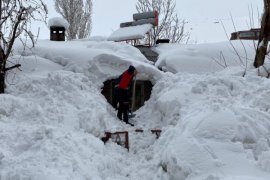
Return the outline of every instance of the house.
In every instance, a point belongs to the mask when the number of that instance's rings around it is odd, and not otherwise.
[[[152,43],[148,41],[148,42],[144,41],[145,38],[151,34],[153,28],[158,27],[158,14],[157,10],[152,12],[139,13],[133,14],[133,21],[129,22],[125,22],[120,24],[120,28],[115,31],[108,37],[107,41],[112,41],[119,42],[124,41],[131,44],[135,47],[140,50],[143,55],[150,61],[154,63],[157,61],[158,55],[155,51],[152,50]],[[136,93],[135,97],[134,110],[136,110],[143,106],[145,101],[147,101],[150,97],[153,85],[150,80],[144,79],[140,79],[136,81],[136,85],[135,89]],[[115,83],[116,79],[111,79],[104,82],[102,93],[106,98],[109,103],[112,104],[114,99],[114,91]],[[141,44],[142,41],[145,44]]]

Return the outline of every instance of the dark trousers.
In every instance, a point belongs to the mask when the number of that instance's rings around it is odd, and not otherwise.
[[[122,120],[127,123],[128,123],[128,115],[129,103],[127,102],[120,102],[119,105],[117,116],[120,120]]]
[[[113,107],[117,110],[118,109],[119,97],[118,98],[119,94],[118,89],[116,86],[113,91],[112,104]]]
[[[129,105],[129,101],[128,90],[120,89],[118,89],[118,96],[119,104],[117,116],[120,120],[122,120],[127,123],[128,123],[128,115]]]

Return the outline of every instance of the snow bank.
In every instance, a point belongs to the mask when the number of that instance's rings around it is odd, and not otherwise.
[[[48,76],[46,75],[50,72],[61,70],[63,69],[63,66],[60,65],[51,61],[46,60],[48,59],[40,58],[42,57],[32,55],[26,56],[15,55],[9,59],[13,62],[17,62],[21,64],[20,71],[19,72],[19,76],[23,74],[23,75],[32,76]],[[13,76],[11,77],[16,79],[19,77],[17,76]],[[8,64],[8,66],[13,66],[10,64]]]
[[[196,73],[215,72],[220,71],[226,68],[231,67],[240,66],[244,71],[246,64],[252,64],[254,60],[255,54],[254,41],[241,41],[243,42],[237,41],[224,42],[208,44],[189,45],[177,44],[162,44],[158,45],[155,49],[159,54],[159,58],[156,64],[156,66],[163,70],[168,71],[175,73],[180,72]]]
[[[224,179],[241,179],[246,176],[252,179],[268,179],[270,176],[268,167],[270,147],[269,143],[270,123],[270,105],[268,102],[269,87],[270,83],[268,79],[254,76],[250,76],[243,78],[239,76],[216,75],[200,75],[200,76],[181,73],[171,77],[163,79],[156,84],[152,93],[152,97],[146,104],[145,108],[138,111],[138,116],[142,119],[147,119],[147,121],[137,121],[139,126],[143,127],[148,126],[152,127],[163,128],[163,133],[159,141],[154,145],[155,151],[155,158],[160,160],[160,167],[169,175],[169,179],[208,179]]]
[[[121,167],[117,165],[117,160],[110,149],[105,148],[102,141],[99,140],[105,130],[123,130],[125,125],[116,119],[115,113],[105,99],[100,93],[99,87],[87,77],[82,74],[65,71],[58,71],[49,74],[45,77],[20,76],[18,81],[15,86],[10,86],[7,90],[7,94],[1,95],[0,98],[2,105],[0,109],[0,129],[1,135],[0,142],[1,146],[0,155],[0,177],[4,179],[40,179],[44,180],[61,179],[99,179],[110,176],[111,171],[119,172]],[[124,154],[128,152],[120,149]],[[103,170],[105,166],[107,170]]]

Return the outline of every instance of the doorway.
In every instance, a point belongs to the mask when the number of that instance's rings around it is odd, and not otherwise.
[[[147,80],[146,81],[142,80],[137,80],[136,83],[135,95],[134,110],[135,111],[137,110],[144,105],[145,101],[146,101],[150,98],[152,89],[153,86],[151,82]],[[114,96],[114,88],[116,84],[116,80],[114,79],[110,80],[108,80],[103,83],[104,85],[101,92],[105,97],[110,104],[112,105],[113,102],[115,97]]]

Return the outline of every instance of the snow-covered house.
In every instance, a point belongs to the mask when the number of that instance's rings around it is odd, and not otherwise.
[[[115,31],[109,36],[107,40],[110,41],[120,42],[124,41],[129,43],[141,51],[141,52],[149,61],[156,62],[158,55],[157,53],[151,50],[151,42],[146,42],[142,46],[139,42],[149,36],[153,28],[155,28],[158,24],[158,14],[157,10],[152,12],[140,13],[133,14],[133,21],[129,22],[121,23],[120,28]],[[145,80],[138,79],[140,80],[136,80],[136,85],[135,89],[136,93],[134,108],[136,110],[143,106],[145,101],[146,101],[150,98],[151,92],[153,85],[149,79],[143,79]],[[116,79],[109,79],[104,82],[104,87],[102,92],[109,102],[112,104],[114,97],[113,89],[114,89]]]
[[[102,93],[110,104],[112,104],[115,80],[131,65],[135,66],[139,73],[136,78],[136,98],[134,110],[136,110],[145,104],[143,103],[150,98],[152,87],[155,83],[155,82],[161,78],[163,73],[156,68],[151,61],[147,60],[143,54],[140,51],[129,44],[118,42],[104,41],[88,40],[84,40],[68,41],[64,42],[50,41],[39,41],[34,53],[46,59],[49,59],[58,64],[63,65],[62,69],[85,74],[91,78],[94,78],[100,88]]]

